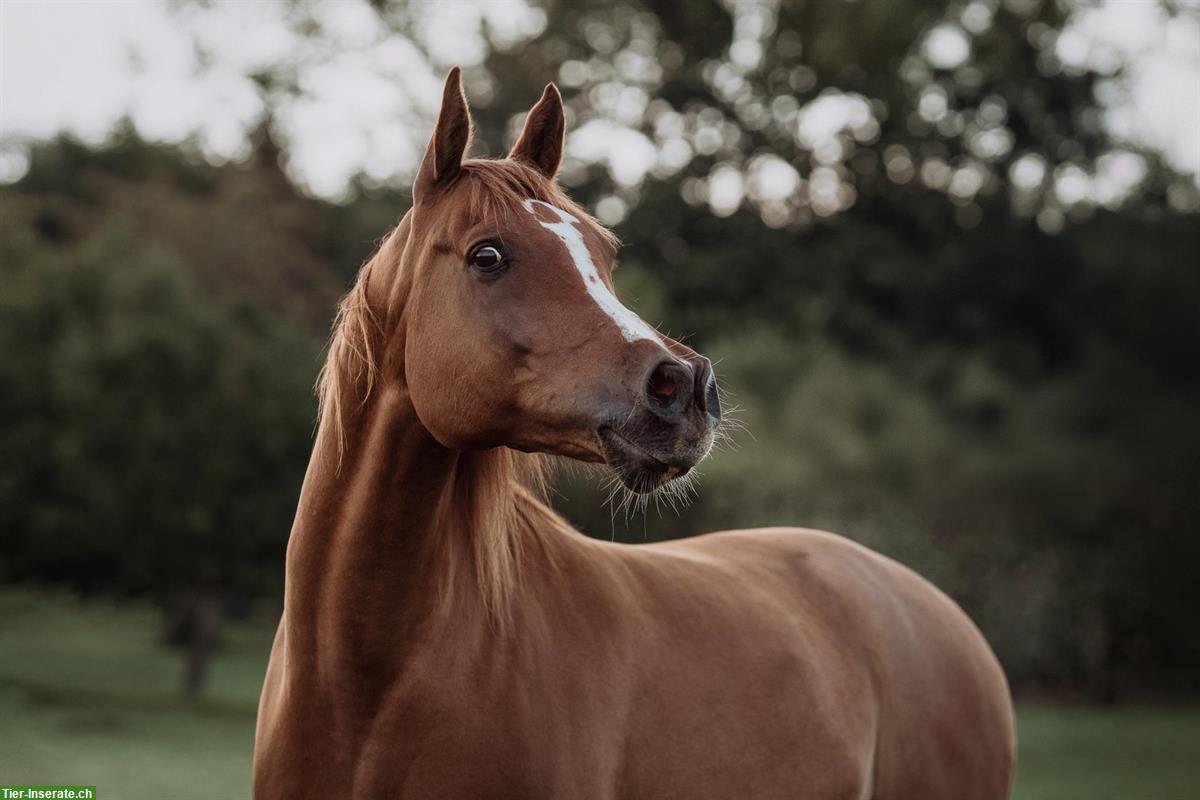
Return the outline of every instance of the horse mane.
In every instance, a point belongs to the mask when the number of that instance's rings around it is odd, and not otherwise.
[[[476,584],[493,621],[503,625],[509,616],[507,598],[518,580],[518,566],[527,547],[544,544],[546,536],[574,529],[546,504],[548,481],[546,459],[535,454],[523,454],[505,447],[462,452],[443,497],[439,499],[440,526],[451,532],[450,540],[470,541]],[[345,453],[347,425],[354,414],[365,406],[378,379],[383,336],[383,309],[371,309],[367,288],[374,273],[398,274],[407,238],[407,217],[383,239],[375,254],[361,268],[352,287],[339,303],[324,363],[315,385],[319,401],[319,436],[334,436],[339,470]],[[586,227],[615,249],[619,238],[569,199],[556,182],[523,163],[510,160],[473,159],[465,161],[446,198],[461,203],[463,211],[476,219],[502,219],[515,212],[530,198],[547,202],[573,214]],[[538,548],[552,561],[548,548]],[[455,580],[449,576],[447,591]]]
[[[367,263],[360,269],[352,287],[339,301],[327,346],[325,361],[318,374],[314,388],[318,401],[318,435],[334,436],[339,470],[345,451],[346,427],[351,414],[366,404],[377,380],[379,347],[376,341],[381,335],[378,319],[367,301],[367,284],[373,266],[386,254],[398,228],[386,236],[382,245]]]

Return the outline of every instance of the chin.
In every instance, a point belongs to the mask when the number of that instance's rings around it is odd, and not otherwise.
[[[664,452],[650,444],[638,442],[632,437],[622,433],[611,427],[606,426],[599,429],[598,435],[604,460],[625,488],[637,494],[651,494],[671,482],[688,474],[696,463],[707,453],[710,443],[702,448],[688,447],[684,453]]]

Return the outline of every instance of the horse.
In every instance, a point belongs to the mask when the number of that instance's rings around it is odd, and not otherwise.
[[[583,537],[546,505],[540,460],[550,454],[599,465],[636,493],[650,493],[684,477],[711,448],[723,414],[710,360],[654,329],[618,301],[611,282],[618,244],[611,233],[567,198],[555,180],[564,148],[564,108],[557,87],[547,86],[506,159],[467,159],[472,124],[457,67],[445,81],[441,110],[413,185],[413,205],[364,266],[339,308],[321,377],[318,428],[286,554],[284,609],[266,672],[256,725],[252,790],[257,800],[312,798],[764,798],[912,800],[998,800],[1009,795],[1014,765],[1014,715],[1004,674],[980,632],[949,598],[909,569],[838,535],[792,528],[731,531],[661,543],[626,545]]]

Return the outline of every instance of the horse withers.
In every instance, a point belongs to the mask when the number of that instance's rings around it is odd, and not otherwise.
[[[616,239],[566,197],[554,181],[563,150],[564,112],[558,89],[548,86],[507,159],[465,160],[472,128],[457,69],[447,79],[439,118],[413,187],[413,206],[362,270],[340,311],[320,383],[321,419],[287,552],[285,605],[262,692],[255,743],[255,798],[768,798],[914,800],[1000,800],[1009,794],[1014,758],[1013,713],[1004,675],[979,631],[948,597],[901,565],[832,534],[785,528],[727,532],[667,543],[627,546],[582,537],[542,502],[536,453],[548,453],[608,466],[632,492],[653,492],[686,474],[709,450],[722,416],[709,360],[651,328],[619,302],[612,289]]]

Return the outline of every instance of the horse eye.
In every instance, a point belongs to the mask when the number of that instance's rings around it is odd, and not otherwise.
[[[492,245],[482,245],[472,252],[469,260],[472,267],[480,272],[493,273],[503,268],[506,262],[505,258],[498,248]]]

